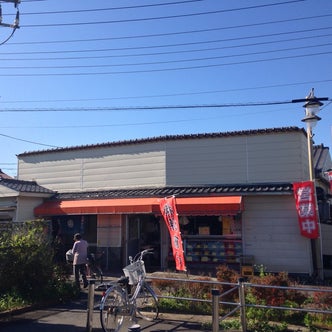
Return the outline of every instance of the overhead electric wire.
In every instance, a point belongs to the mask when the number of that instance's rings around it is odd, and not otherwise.
[[[58,146],[50,145],[46,144],[33,141],[22,139],[15,137],[3,134],[0,134],[0,136],[8,138],[15,140],[21,141],[34,144],[40,145],[48,147],[57,148],[61,148]]]
[[[307,46],[303,46],[299,47],[296,47],[264,51],[250,52],[251,53],[234,54],[218,56],[214,56],[188,59],[172,60],[161,61],[134,63],[110,64],[88,65],[67,65],[35,66],[16,66],[12,67],[8,66],[0,67],[0,69],[10,70],[17,69],[60,69],[91,68],[104,68],[115,67],[138,66],[147,65],[168,64],[188,62],[201,61],[232,58],[239,57],[257,55],[297,50],[307,49]],[[326,43],[322,44],[310,45],[314,48],[327,46],[331,46],[332,43]]]
[[[284,101],[260,102],[235,103],[213,104],[184,105],[163,105],[141,106],[123,106],[115,107],[117,106],[99,107],[89,107],[85,108],[80,107],[76,108],[39,108],[21,109],[17,108],[13,109],[0,109],[0,113],[11,112],[11,113],[24,112],[76,112],[83,112],[100,111],[104,112],[113,111],[131,111],[135,110],[139,111],[146,110],[154,110],[177,109],[186,109],[209,108],[219,108],[240,107],[267,106],[278,105],[291,104],[294,102],[291,100]]]
[[[181,50],[149,53],[131,54],[115,54],[102,56],[101,58],[115,57],[128,57],[143,56],[158,55],[175,54],[197,52],[216,50],[228,49],[274,44],[286,42],[302,40],[311,38],[312,39],[327,37],[331,37],[331,34],[323,34],[319,35],[312,35],[294,38],[281,39],[272,41],[271,40],[267,41],[243,44],[201,49]],[[74,50],[66,50],[44,51],[32,51],[20,52],[20,54],[25,55],[44,54],[75,53],[103,52],[129,50],[136,50],[154,48],[179,47],[196,45],[203,44],[207,44],[232,41],[236,39],[233,38],[229,39],[222,39],[203,41],[199,41],[187,43],[182,43],[158,45],[115,48],[92,49]],[[238,39],[246,39],[268,37],[274,36],[274,34],[269,34],[267,35],[263,35],[248,37],[236,38]],[[0,52],[0,55],[14,55],[18,52]],[[99,56],[88,57],[79,57],[80,59],[89,58],[100,58]],[[70,59],[69,57],[59,58],[60,59]],[[20,60],[11,58],[7,60]],[[36,60],[41,60],[45,58],[37,58]],[[292,33],[284,33],[288,35]],[[55,59],[53,58],[47,58],[45,59]],[[332,27],[328,28],[332,30]]]
[[[14,27],[12,30],[12,31],[8,37],[4,40],[1,42],[0,41],[0,46],[3,45],[9,41],[13,36],[17,28],[18,27]]]
[[[45,125],[39,126],[0,126],[0,128],[7,129],[20,129],[24,128],[37,129],[75,129],[96,128],[119,127],[135,126],[152,125],[158,125],[169,123],[189,122],[196,121],[200,121],[213,120],[223,118],[225,118],[225,114],[221,115],[209,117],[189,118],[187,117],[183,119],[177,117],[176,119],[170,120],[165,120],[142,122],[136,122],[138,121],[133,122],[105,124],[87,125],[69,125],[49,126]],[[261,114],[271,112],[275,113],[279,111],[284,113],[284,110],[274,110],[268,111],[257,111],[246,113],[246,115]],[[239,116],[243,116],[243,114],[238,114],[232,113],[234,114],[227,114],[227,117]]]
[[[197,69],[204,69],[211,68],[228,66],[249,64],[262,62],[277,61],[291,59],[301,58],[315,56],[320,56],[332,54],[332,51],[327,51],[323,52],[319,52],[306,54],[283,56],[265,59],[261,59],[241,61],[225,63],[212,64],[189,66],[185,67],[161,68],[152,69],[132,70],[124,71],[90,72],[81,72],[59,73],[12,73],[8,74],[2,73],[2,77],[27,77],[60,76],[88,76],[92,75],[95,76],[100,75],[104,76],[109,75],[132,74],[148,73],[152,73],[172,71],[192,70]]]
[[[117,20],[99,21],[91,22],[81,22],[59,23],[35,24],[22,25],[23,28],[49,27],[72,26],[87,25],[104,24],[127,23],[158,20],[173,19],[177,18],[192,17],[207,15],[224,13],[231,11],[240,11],[244,10],[275,6],[306,1],[307,0],[292,0],[288,1],[280,2],[270,4],[251,6],[238,8],[218,10],[202,12],[186,14],[181,14],[165,16],[158,16],[141,18],[137,18]]]
[[[69,10],[56,11],[36,12],[25,12],[24,15],[33,15],[66,14],[78,13],[93,12],[98,12],[122,10],[134,9],[154,7],[170,6],[175,5],[191,3],[196,2],[201,2],[206,0],[189,0],[185,1],[167,2],[142,5],[126,6],[118,7],[96,8],[89,9]],[[226,9],[221,12],[229,12],[243,10],[260,8],[286,4],[297,2],[302,2],[307,0],[295,0],[291,1],[286,1],[282,3],[277,3],[260,5],[238,8]]]
[[[183,1],[169,2],[150,4],[142,5],[126,6],[118,7],[96,8],[89,9],[67,10],[56,11],[34,12],[25,12],[24,14],[25,16],[32,15],[37,15],[64,14],[82,13],[91,12],[96,12],[113,11],[120,10],[137,9],[142,8],[157,7],[174,5],[185,4],[189,3],[207,1],[205,0],[186,0],[188,1]]]
[[[206,29],[185,31],[172,33],[164,33],[144,35],[135,35],[115,37],[94,38],[86,39],[59,40],[52,40],[54,41],[46,40],[39,41],[21,42],[13,42],[7,44],[9,45],[20,45],[53,44],[58,44],[82,42],[110,41],[113,40],[137,39],[144,38],[157,37],[184,34],[192,34],[196,33],[216,31],[220,30],[225,28],[213,28],[211,29]],[[291,31],[280,32],[271,34],[256,35],[252,35],[241,37],[236,37],[219,40],[221,41],[233,41],[245,39],[249,39],[276,36],[293,34],[297,33],[310,32],[322,30],[331,29],[332,27],[331,26],[327,27],[324,27],[308,29]]]
[[[50,99],[28,100],[11,100],[13,101],[5,100],[0,100],[0,104],[23,103],[41,103],[50,102],[48,103],[57,102],[75,102],[98,101],[113,100],[117,100],[126,99],[124,100],[133,99],[158,98],[164,97],[187,96],[197,95],[204,94],[210,94],[230,92],[244,91],[264,89],[286,87],[290,86],[326,83],[332,82],[332,79],[327,79],[325,80],[305,81],[297,82],[282,84],[278,84],[262,86],[254,86],[248,87],[227,89],[217,90],[212,90],[189,92],[185,92],[162,94],[148,95],[126,96],[113,97],[91,98],[67,99]]]

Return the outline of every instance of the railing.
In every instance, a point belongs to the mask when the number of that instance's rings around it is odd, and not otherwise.
[[[158,298],[163,298],[188,301],[210,303],[212,306],[211,314],[212,318],[212,332],[219,332],[219,323],[239,311],[241,324],[243,332],[247,332],[246,308],[251,307],[267,309],[285,310],[311,313],[332,314],[332,310],[323,310],[307,308],[301,308],[281,306],[262,305],[246,303],[246,292],[249,287],[260,288],[265,288],[285,290],[285,291],[290,290],[304,292],[309,292],[330,293],[332,296],[332,288],[304,287],[297,287],[275,286],[255,284],[247,282],[242,278],[238,279],[238,283],[221,282],[212,280],[203,280],[159,277],[151,276],[147,276],[147,279],[151,281],[172,281],[184,283],[198,283],[207,285],[211,284],[211,291],[212,299],[203,299],[191,297],[178,297],[174,296],[158,295]],[[89,293],[87,317],[87,331],[92,332],[92,314],[95,306],[93,301],[94,293],[94,282],[89,283]],[[230,302],[222,301],[222,298],[233,292],[238,292],[238,296],[239,302]],[[224,315],[221,318],[219,314],[220,305],[234,306],[234,308]],[[229,289],[223,293],[221,293],[217,286],[227,286]]]
[[[302,292],[309,292],[330,293],[332,296],[332,288],[305,287],[299,286],[297,287],[275,286],[255,284],[247,282],[242,278],[238,279],[238,283],[231,283],[215,281],[188,279],[153,277],[151,276],[147,279],[155,280],[173,281],[187,283],[198,283],[232,287],[222,294],[218,288],[211,288],[212,300],[208,300],[195,298],[184,297],[164,296],[162,295],[158,298],[171,298],[179,300],[184,300],[200,302],[208,302],[212,304],[212,310],[211,314],[212,318],[212,331],[215,332],[219,331],[219,323],[238,311],[240,312],[240,319],[243,332],[247,331],[246,308],[250,307],[268,309],[285,310],[311,313],[332,314],[332,309],[328,310],[294,307],[280,306],[264,305],[252,304],[246,303],[246,292],[248,288],[264,288],[286,290],[284,291],[290,290]],[[222,298],[233,292],[238,292],[239,302],[228,302],[222,301]],[[234,306],[233,310],[221,317],[219,315],[219,311],[220,305]]]

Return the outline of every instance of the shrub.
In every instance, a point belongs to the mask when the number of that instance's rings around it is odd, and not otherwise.
[[[216,268],[217,272],[216,271],[217,280],[221,282],[222,283],[226,283],[237,284],[240,277],[240,274],[236,271],[230,268],[226,265],[221,265]],[[228,302],[238,302],[239,298],[238,297],[238,292],[239,291],[235,290],[222,297],[222,300]],[[233,285],[222,284],[221,283],[220,288],[221,293],[224,293],[234,287]]]
[[[202,314],[211,314],[211,302],[197,301],[193,301],[179,298],[191,298],[200,299],[204,300],[211,299],[211,285],[207,283],[204,283],[204,281],[211,281],[211,277],[198,277],[194,279],[203,282],[194,283],[192,278],[190,281],[192,282],[187,282],[172,280],[153,280],[152,284],[154,288],[158,290],[157,292],[171,297],[175,297],[174,299],[170,298],[159,298],[159,304],[162,310],[169,311],[186,312]]]
[[[307,302],[307,306],[312,309],[323,310],[331,311],[332,307],[332,294],[328,292],[314,292],[311,297]],[[306,326],[312,329],[314,325],[323,326],[331,326],[332,322],[332,314],[327,314],[317,313],[311,312],[313,313],[307,313],[305,317],[305,322]]]
[[[0,241],[0,293],[3,294],[2,299],[7,296],[17,299],[21,299],[22,303],[33,303],[42,301],[59,300],[70,297],[74,294],[74,290],[70,290],[71,286],[65,285],[66,281],[66,277],[63,270],[53,263],[53,250],[48,238],[48,231],[47,224],[42,221],[33,221],[22,224],[14,225],[12,230],[1,234]]]

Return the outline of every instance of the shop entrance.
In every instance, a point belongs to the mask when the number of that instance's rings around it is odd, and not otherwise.
[[[148,272],[159,270],[161,266],[161,260],[160,255],[161,249],[160,242],[161,244],[160,224],[159,219],[153,215],[148,215],[142,214],[140,215],[133,215],[128,217],[128,247],[127,249],[128,255],[133,256],[137,253],[145,249],[153,248],[153,255],[145,256],[145,265]]]

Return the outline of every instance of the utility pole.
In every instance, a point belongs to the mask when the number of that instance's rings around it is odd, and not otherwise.
[[[15,29],[19,28],[19,15],[18,4],[22,1],[20,0],[1,0],[0,3],[0,27],[7,27]],[[5,23],[3,22],[2,11],[1,2],[13,3],[15,8],[17,8],[16,16],[13,24]]]

